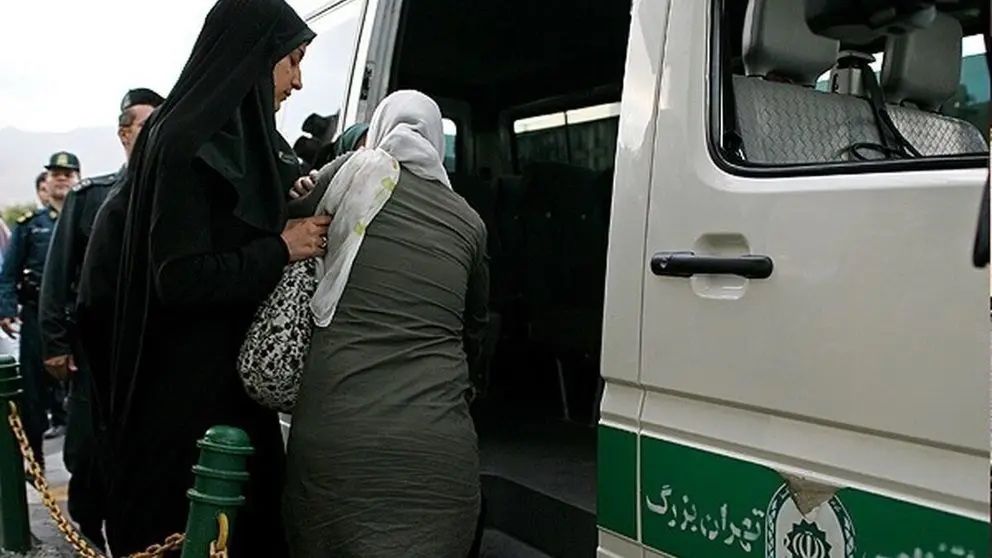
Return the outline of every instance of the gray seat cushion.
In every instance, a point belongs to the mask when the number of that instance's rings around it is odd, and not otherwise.
[[[848,148],[856,142],[880,142],[878,130],[867,101],[856,97],[822,92],[800,86],[735,75],[733,81],[739,132],[742,139],[745,157],[748,162],[771,165],[822,163],[853,160]]]
[[[880,143],[878,128],[867,100],[859,97],[822,92],[800,86],[734,75],[734,95],[736,104],[738,131],[742,140],[745,159],[754,164],[777,165],[823,163],[855,160],[849,149],[855,143]],[[890,105],[888,109],[895,125],[909,142],[925,156],[955,155],[986,152],[988,148],[982,133],[967,121],[912,108]],[[861,150],[861,155],[874,156],[871,150]]]
[[[901,106],[889,106],[888,110],[896,126],[908,141],[925,156],[957,155],[987,152],[988,148],[984,135],[971,122],[939,114]]]

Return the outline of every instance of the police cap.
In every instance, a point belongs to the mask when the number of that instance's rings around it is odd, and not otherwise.
[[[45,168],[49,170],[57,169],[65,169],[77,171],[80,171],[80,163],[78,157],[71,153],[64,151],[60,151],[53,154]]]
[[[154,107],[158,107],[164,100],[160,95],[151,89],[143,88],[136,88],[128,91],[122,99],[120,110],[123,112],[132,107],[138,105],[148,105]]]

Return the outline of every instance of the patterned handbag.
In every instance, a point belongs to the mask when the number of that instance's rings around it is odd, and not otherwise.
[[[310,302],[317,286],[316,273],[317,260],[312,258],[288,265],[275,289],[259,307],[241,348],[238,363],[238,371],[248,395],[259,404],[273,410],[290,413],[295,405],[302,372],[309,349],[314,325],[310,307]]]

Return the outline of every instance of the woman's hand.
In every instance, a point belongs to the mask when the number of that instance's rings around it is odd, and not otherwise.
[[[308,175],[300,178],[295,182],[289,193],[289,196],[294,199],[305,197],[315,188],[317,177],[317,170],[312,170]]]
[[[331,216],[318,216],[309,218],[289,220],[281,236],[286,245],[289,252],[290,263],[318,256],[323,256],[327,250],[327,233],[328,227],[331,222]]]

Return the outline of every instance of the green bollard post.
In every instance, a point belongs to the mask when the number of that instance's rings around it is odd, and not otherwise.
[[[195,476],[194,487],[186,493],[191,502],[186,529],[186,540],[183,546],[182,558],[204,558],[209,556],[210,544],[218,538],[218,518],[222,513],[226,516],[230,533],[233,529],[236,511],[245,501],[242,491],[243,485],[248,479],[247,458],[253,451],[247,434],[240,429],[224,426],[216,426],[209,429],[197,445],[201,450],[199,461],[193,470]]]
[[[17,553],[24,553],[31,549],[31,540],[26,493],[24,461],[17,442],[9,424],[10,402],[19,402],[23,392],[16,359],[8,355],[0,355],[0,422],[0,500],[0,549]]]

